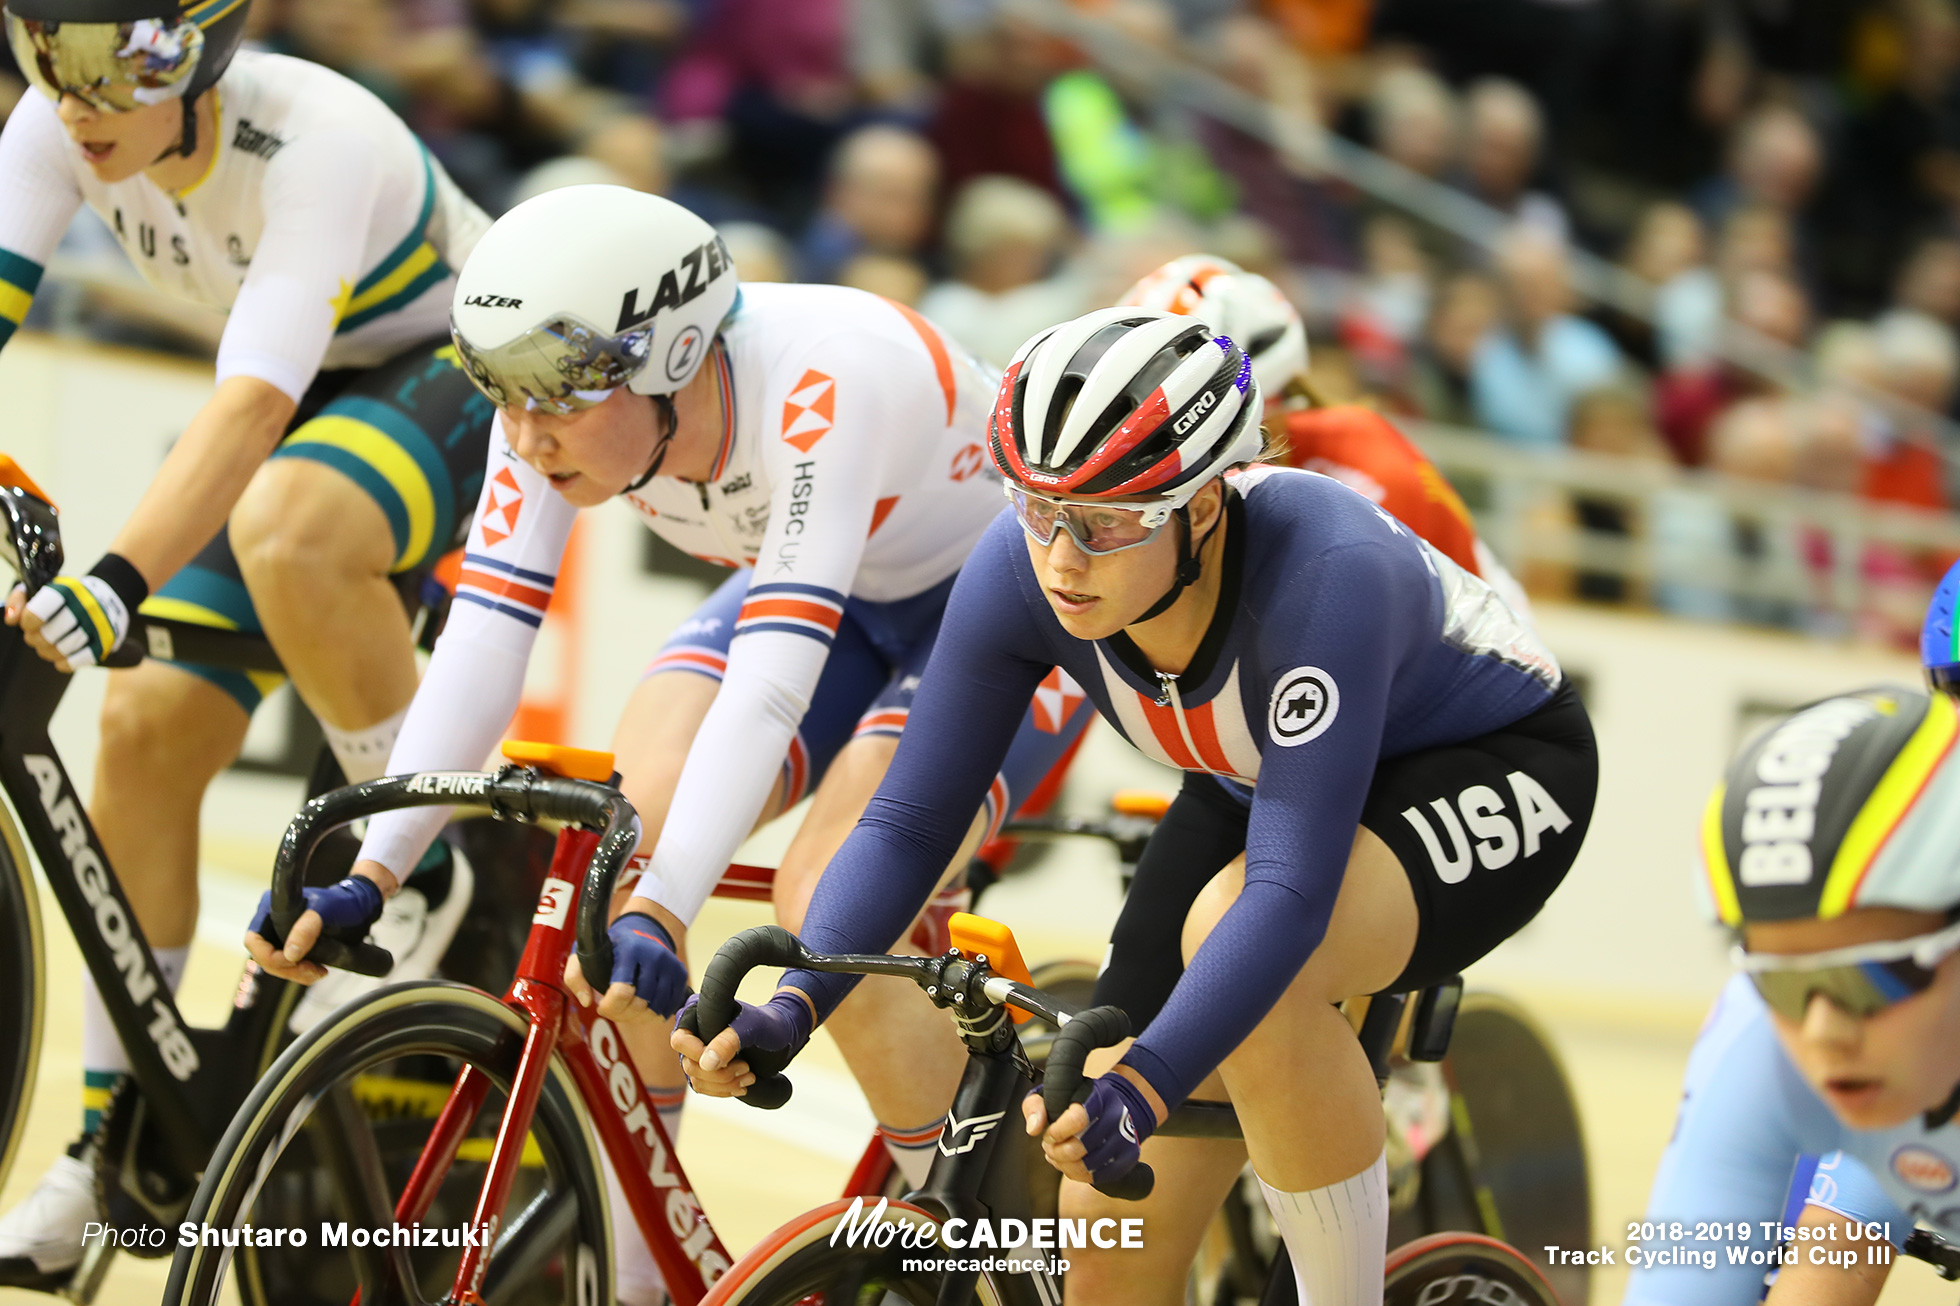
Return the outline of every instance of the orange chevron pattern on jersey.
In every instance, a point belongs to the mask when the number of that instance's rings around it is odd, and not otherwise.
[[[782,420],[782,439],[805,454],[830,431],[834,422],[835,382],[832,377],[814,369],[807,369],[785,401]]]
[[[493,546],[508,538],[515,528],[524,502],[522,492],[510,469],[506,467],[500,470],[486,487],[486,503],[481,516],[481,532],[485,547]]]

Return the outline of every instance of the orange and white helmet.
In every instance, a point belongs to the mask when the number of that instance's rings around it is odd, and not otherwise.
[[[1239,346],[1247,355],[1261,390],[1271,399],[1282,395],[1291,381],[1306,371],[1309,354],[1301,315],[1272,281],[1213,254],[1194,254],[1171,260],[1139,280],[1119,301],[1122,306],[1134,306],[1201,318]]]

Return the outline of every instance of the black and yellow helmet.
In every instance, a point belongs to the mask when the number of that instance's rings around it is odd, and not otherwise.
[[[1960,726],[1953,698],[1902,687],[1875,687],[1836,696],[1805,707],[1765,731],[1733,760],[1704,812],[1702,840],[1706,877],[1716,913],[1724,923],[1836,917],[1857,907],[1883,906],[1945,912],[1960,905],[1960,764],[1948,765]]]

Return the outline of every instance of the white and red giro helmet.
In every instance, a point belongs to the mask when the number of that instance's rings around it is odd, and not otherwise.
[[[1262,445],[1260,389],[1243,349],[1202,320],[1159,311],[1121,307],[1096,311],[1040,333],[1023,346],[1005,372],[990,424],[990,453],[1007,480],[1030,490],[1056,495],[1160,501],[1181,508],[1205,483],[1232,465],[1256,459]]]
[[[1272,281],[1213,254],[1193,254],[1169,261],[1135,283],[1118,303],[1199,317],[1236,341],[1250,358],[1255,378],[1269,399],[1281,395],[1288,383],[1308,370],[1308,343],[1300,314]]]

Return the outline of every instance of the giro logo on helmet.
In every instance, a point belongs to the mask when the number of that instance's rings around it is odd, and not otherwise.
[[[623,296],[616,331],[622,332],[648,321],[663,309],[682,306],[699,297],[714,280],[731,271],[733,262],[720,236],[686,253],[677,267],[664,273],[653,292],[650,304],[643,309],[639,307],[639,288],[628,289]],[[670,372],[673,359],[670,353]]]
[[[1179,435],[1185,434],[1205,416],[1217,403],[1218,395],[1213,391],[1207,391],[1200,395],[1190,408],[1175,421],[1173,428],[1175,433]]]

